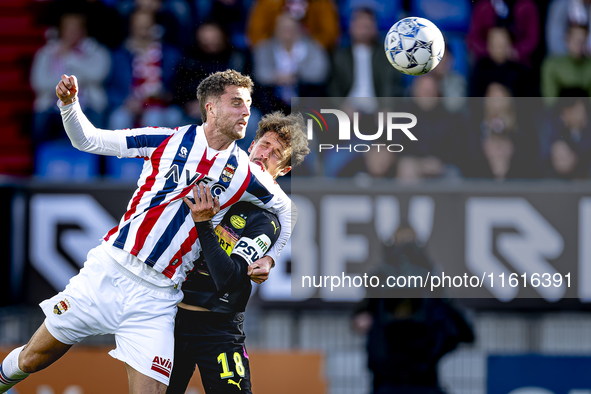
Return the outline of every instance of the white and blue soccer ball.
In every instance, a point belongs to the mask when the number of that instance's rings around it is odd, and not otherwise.
[[[426,19],[417,17],[408,17],[397,22],[391,27],[386,36],[385,41],[385,52],[388,59],[395,69],[403,73],[411,75],[419,75],[427,73],[436,67],[439,63],[444,55],[445,47],[444,39],[442,34],[435,24]]]

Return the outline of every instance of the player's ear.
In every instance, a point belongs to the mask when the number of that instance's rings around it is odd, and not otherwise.
[[[248,149],[248,153],[252,153],[251,152],[255,144],[255,143],[254,139],[251,143],[251,144]]]
[[[280,171],[279,176],[283,176],[287,174],[291,169],[292,167],[290,166],[288,166],[284,168]]]
[[[214,109],[215,106],[214,106],[213,102],[210,101],[206,103],[205,107],[207,114],[207,118],[210,119],[210,115],[214,116],[215,118]]]

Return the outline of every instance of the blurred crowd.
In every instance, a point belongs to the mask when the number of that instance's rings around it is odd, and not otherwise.
[[[208,74],[229,68],[251,75],[256,84],[250,121],[243,147],[249,146],[261,115],[273,110],[289,112],[293,97],[342,97],[339,107],[347,113],[358,112],[372,129],[376,123],[370,114],[390,110],[383,97],[407,98],[401,104],[421,120],[415,129],[420,141],[405,144],[402,153],[382,151],[329,153],[310,158],[300,174],[335,177],[387,177],[409,182],[438,178],[536,179],[540,178],[587,179],[591,176],[591,41],[589,35],[591,0],[391,0],[387,2],[372,0],[52,0],[40,22],[52,26],[47,33],[47,43],[35,55],[29,77],[35,96],[32,136],[37,150],[44,149],[47,143],[64,138],[54,88],[62,73],[77,75],[81,89],[80,102],[90,121],[98,127],[114,129],[148,126],[172,127],[201,121],[200,110],[195,87]],[[407,15],[429,18],[442,30],[446,39],[446,54],[435,71],[420,77],[407,77],[393,69],[384,55],[383,38],[392,24]]]

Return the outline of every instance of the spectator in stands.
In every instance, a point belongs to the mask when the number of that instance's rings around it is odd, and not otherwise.
[[[273,94],[279,107],[284,109],[290,106],[292,97],[300,96],[305,97],[314,95],[322,95],[323,85],[326,81],[329,70],[329,62],[327,53],[319,43],[303,33],[301,23],[287,14],[281,14],[276,20],[275,33],[273,38],[260,42],[254,49],[254,75],[256,80],[260,85],[269,87],[273,90]]]
[[[566,89],[561,92],[560,97],[553,109],[553,119],[549,122],[545,122],[540,135],[541,164],[545,176],[566,179],[588,179],[591,174],[591,112],[588,91],[580,89]]]
[[[448,302],[436,295],[426,293],[421,289],[409,283],[405,288],[370,288],[368,294],[371,298],[367,298],[358,304],[352,321],[354,329],[363,334],[367,334],[367,364],[373,375],[373,394],[442,394],[438,379],[437,365],[440,359],[462,342],[471,342],[475,339],[472,330],[460,312]],[[421,277],[426,280],[428,273],[433,271],[433,264],[424,247],[418,244],[415,231],[404,222],[383,245],[384,262],[378,270],[372,274],[385,281],[387,277]]]
[[[175,101],[184,106],[185,112],[193,124],[202,118],[196,96],[197,87],[200,81],[212,73],[229,69],[233,69],[244,74],[250,74],[250,60],[248,54],[231,47],[229,39],[224,31],[217,22],[206,22],[196,27],[195,36],[195,43],[184,51],[182,60],[178,66],[175,77]]]
[[[245,75],[250,74],[251,64],[250,54],[231,46],[229,38],[220,25],[215,22],[205,22],[197,27],[194,35],[195,43],[184,51],[182,60],[177,67],[174,78],[174,89],[175,93],[174,102],[184,109],[185,124],[196,124],[201,123],[201,112],[196,93],[199,82],[209,75],[216,72],[231,69],[238,71]],[[258,122],[263,115],[254,105],[251,109],[251,117],[247,129],[245,138],[236,142],[240,147],[247,150],[256,133]],[[256,105],[257,100],[253,100]]]
[[[163,40],[170,45],[184,47],[191,44],[192,36],[191,34],[195,24],[191,9],[186,0],[118,0],[117,7],[120,13],[128,18],[136,11],[144,11],[153,14],[156,22],[157,28],[161,30],[159,33]]]
[[[113,110],[109,120],[109,129],[119,129],[150,125],[151,126],[174,127],[182,122],[182,110],[174,105],[170,105],[173,97],[172,88],[174,72],[181,57],[178,49],[163,42],[156,26],[154,15],[146,10],[138,10],[130,16],[130,34],[123,44],[113,55],[113,65],[110,82],[109,97]]]
[[[483,103],[483,115],[474,127],[469,137],[468,159],[464,167],[464,176],[470,178],[491,178],[498,181],[509,179],[518,179],[535,178],[539,175],[536,168],[537,158],[537,152],[527,147],[531,145],[537,148],[537,140],[526,136],[519,123],[514,99],[506,86],[493,82],[488,86]]]
[[[591,8],[591,0],[553,0],[549,5],[546,23],[545,25],[547,49],[548,56],[568,55],[568,49],[565,44],[567,41],[567,33],[570,25],[584,25],[589,26],[591,22],[589,17]],[[585,51],[589,52],[590,47],[588,39]]]
[[[41,23],[54,26],[59,24],[60,16],[69,13],[82,14],[86,16],[87,22],[88,36],[92,37],[109,48],[114,49],[120,45],[125,36],[125,25],[122,17],[116,9],[106,4],[100,0],[58,0],[49,2],[47,10],[40,15]],[[105,28],[105,21],[108,21],[109,28]]]
[[[335,47],[340,36],[339,18],[336,5],[333,0],[258,0],[253,4],[247,27],[247,34],[250,41],[253,46],[259,45],[262,40],[270,39],[274,36],[276,24],[276,19],[283,13],[287,14],[293,19],[301,22],[306,32],[323,46],[326,50],[330,50]]]
[[[470,97],[483,97],[487,87],[492,82],[498,82],[508,87],[513,92],[514,96],[521,97],[529,97],[538,95],[537,89],[534,88],[536,85],[530,76],[531,72],[527,67],[511,59],[511,54],[513,46],[511,34],[507,28],[503,27],[493,27],[488,30],[487,39],[487,56],[480,59],[474,68],[472,76]]]
[[[370,98],[383,97],[393,97],[402,96],[403,92],[401,78],[401,74],[392,67],[384,55],[383,44],[380,39],[375,15],[371,10],[361,8],[355,10],[351,16],[349,33],[351,41],[351,45],[340,49],[334,54],[332,64],[332,74],[328,89],[329,97],[363,97],[368,99],[356,100],[347,100],[346,105],[351,107],[349,112],[357,110],[367,113],[374,113],[379,107],[378,101]]]
[[[109,73],[111,65],[111,59],[108,49],[100,44],[93,38],[87,36],[86,17],[81,14],[64,14],[60,19],[58,39],[49,41],[46,45],[38,50],[34,57],[30,77],[31,85],[35,93],[34,112],[32,136],[35,144],[63,135],[59,110],[56,105],[55,86],[55,80],[59,80],[63,74],[75,74],[80,84],[84,89],[79,98],[82,107],[91,122],[99,127],[103,127],[103,115],[108,103],[107,96],[103,85]]]
[[[586,43],[588,34],[588,30],[587,26],[575,25],[570,25],[568,30],[566,43],[568,50],[568,54],[563,56],[551,56],[546,58],[542,64],[541,77],[541,91],[542,95],[545,99],[546,104],[550,105],[556,102],[556,97],[560,95],[561,90],[571,88],[579,88],[584,90],[591,94],[591,60],[585,55],[584,50]]]
[[[532,55],[538,46],[540,38],[540,25],[538,8],[533,0],[480,0],[475,4],[467,37],[468,47],[477,59],[488,56],[487,45],[489,28],[502,26],[507,28],[515,39],[511,51],[511,60],[528,66],[532,64]]]
[[[417,178],[435,178],[445,176],[451,176],[457,173],[456,168],[462,137],[462,133],[466,128],[462,126],[461,120],[457,115],[449,113],[443,108],[437,81],[434,75],[427,74],[422,76],[414,78],[411,87],[412,99],[408,111],[416,116],[420,121],[412,130],[420,136],[417,141],[410,141],[401,133],[397,134],[393,142],[399,143],[405,147],[398,165],[398,178],[405,181],[411,181]]]
[[[468,95],[468,84],[465,76],[455,71],[454,66],[456,60],[450,47],[446,46],[445,54],[440,62],[435,69],[431,71],[431,75],[435,77],[442,100],[443,107],[449,112],[453,113],[462,110],[465,106]]]
[[[211,1],[197,1],[193,2],[196,8],[196,13],[198,22],[216,21],[221,27],[230,40],[233,46],[243,49],[247,49],[246,34],[246,16],[249,13],[252,0],[215,0]]]
[[[357,155],[347,152],[339,152],[342,154],[350,154],[352,159],[338,174],[339,178],[351,177],[356,178],[357,181],[362,183],[368,178],[384,178],[395,179],[397,172],[398,153],[390,152],[386,149],[384,144],[379,150],[375,147],[368,151]]]

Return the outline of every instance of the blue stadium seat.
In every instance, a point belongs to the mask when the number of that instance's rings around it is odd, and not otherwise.
[[[139,179],[144,163],[144,159],[138,158],[120,158],[113,156],[107,156],[105,159],[105,176],[113,180],[125,182],[135,182]]]
[[[79,151],[71,145],[70,141],[60,141],[62,140],[43,143],[37,147],[35,154],[35,175],[47,180],[62,181],[85,181],[93,179],[99,176],[99,157],[96,155]]]
[[[449,33],[445,34],[446,44],[453,53],[455,59],[454,70],[455,71],[463,75],[467,78],[469,77],[469,67],[468,50],[466,44],[465,35],[461,33]]]
[[[440,30],[448,32],[452,31],[457,32],[467,32],[470,22],[472,5],[470,0],[413,0],[411,8],[411,15],[428,19],[438,26]]]

